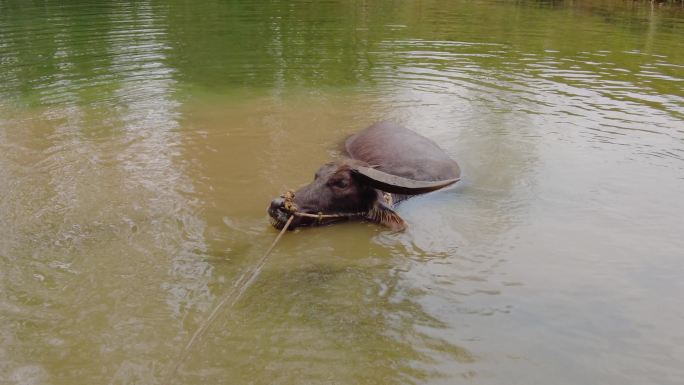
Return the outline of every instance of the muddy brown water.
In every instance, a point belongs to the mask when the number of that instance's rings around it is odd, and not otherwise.
[[[270,200],[283,191],[309,182],[322,163],[341,156],[343,138],[375,122],[392,119],[437,142],[463,169],[463,180],[453,188],[411,199],[397,208],[410,227],[399,235],[367,223],[349,223],[288,233],[236,305],[223,310],[172,379],[172,384],[680,384],[684,375],[684,90],[684,14],[679,6],[602,1],[596,2],[278,2],[211,1],[198,4],[177,1],[32,3],[0,1],[0,384],[159,384],[185,344],[214,307],[258,261],[276,235],[264,212]]]

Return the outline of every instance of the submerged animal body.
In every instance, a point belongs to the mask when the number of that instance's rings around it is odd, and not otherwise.
[[[271,201],[268,213],[275,228],[282,228],[290,215],[296,215],[290,228],[326,224],[344,219],[357,218],[376,222],[398,232],[408,227],[405,222],[392,208],[393,204],[413,196],[444,188],[458,181],[460,177],[460,169],[457,163],[432,141],[414,132],[391,122],[383,122],[371,126],[348,138],[344,144],[349,157],[323,165],[316,173],[313,181],[287,197],[282,196]]]

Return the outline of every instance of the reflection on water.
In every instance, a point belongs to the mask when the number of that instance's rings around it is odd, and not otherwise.
[[[211,308],[259,258],[275,236],[266,219],[265,206],[275,194],[309,181],[320,164],[341,155],[344,137],[383,118],[397,121],[436,141],[463,166],[464,181],[451,189],[408,200],[398,209],[411,228],[396,235],[370,224],[356,223],[295,231],[284,239],[238,305],[224,311],[180,369],[176,383],[511,383],[678,383],[682,373],[681,251],[684,142],[684,44],[680,38],[684,15],[679,7],[617,2],[372,2],[202,2],[168,1],[77,3],[0,2],[0,260],[0,384],[157,383]]]
[[[206,248],[203,235],[205,221],[197,215],[196,200],[183,195],[192,192],[192,184],[176,160],[179,152],[178,103],[174,99],[173,70],[163,65],[165,46],[156,39],[160,30],[149,4],[140,4],[135,8],[121,5],[112,9],[108,20],[113,27],[104,34],[93,37],[106,56],[107,66],[94,68],[93,86],[116,76],[117,86],[108,85],[89,107],[90,98],[80,86],[82,72],[73,61],[75,56],[92,52],[77,53],[66,23],[57,23],[54,40],[56,72],[44,77],[36,90],[37,113],[19,113],[2,127],[7,150],[2,169],[13,183],[3,194],[3,226],[13,232],[3,235],[3,252],[8,270],[3,286],[10,309],[6,363],[10,364],[3,375],[19,382],[72,382],[74,374],[68,368],[106,365],[111,369],[92,378],[130,382],[137,376],[153,380],[155,359],[137,359],[163,347],[170,330],[179,333],[183,325],[169,323],[194,308],[206,310],[213,297],[207,286],[212,267],[201,258]],[[36,360],[35,346],[41,346],[42,359]],[[26,326],[26,315],[34,319]]]

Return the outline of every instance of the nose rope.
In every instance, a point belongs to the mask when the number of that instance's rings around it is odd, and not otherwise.
[[[283,209],[289,214],[300,217],[316,218],[318,223],[322,223],[323,219],[336,218],[354,218],[363,217],[367,216],[367,212],[344,213],[326,214],[320,211],[316,214],[312,214],[308,213],[300,212],[298,207],[294,201],[295,193],[291,190],[289,190],[279,196],[284,199]]]

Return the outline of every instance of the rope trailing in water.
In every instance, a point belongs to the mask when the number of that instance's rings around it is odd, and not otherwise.
[[[281,231],[259,261],[255,269],[242,275],[238,280],[234,286],[239,291],[230,290],[213,309],[208,316],[197,329],[183,349],[172,368],[165,377],[163,384],[170,384],[170,380],[176,373],[187,357],[193,347],[196,343],[206,332],[221,310],[233,295],[235,293],[237,293],[230,304],[231,307],[235,305],[245,291],[253,282],[259,274],[267,259],[277,243],[286,231],[294,218],[294,216],[290,216]]]
[[[369,212],[325,214],[321,212],[314,214],[300,212],[298,207],[294,202],[294,192],[288,191],[280,196],[285,199],[284,208],[290,215],[280,232],[256,265],[256,268],[244,274],[239,278],[234,286],[237,290],[232,290],[227,293],[212,310],[207,318],[203,321],[180,353],[179,356],[165,377],[163,384],[169,384],[171,379],[176,373],[187,357],[193,347],[206,332],[213,322],[223,307],[233,298],[230,304],[231,307],[235,305],[245,291],[254,281],[259,274],[267,259],[277,243],[286,231],[296,216],[303,217],[317,218],[319,224],[323,219],[334,218],[348,218],[367,217]],[[384,198],[389,205],[392,205],[392,199],[390,194],[385,193]]]

